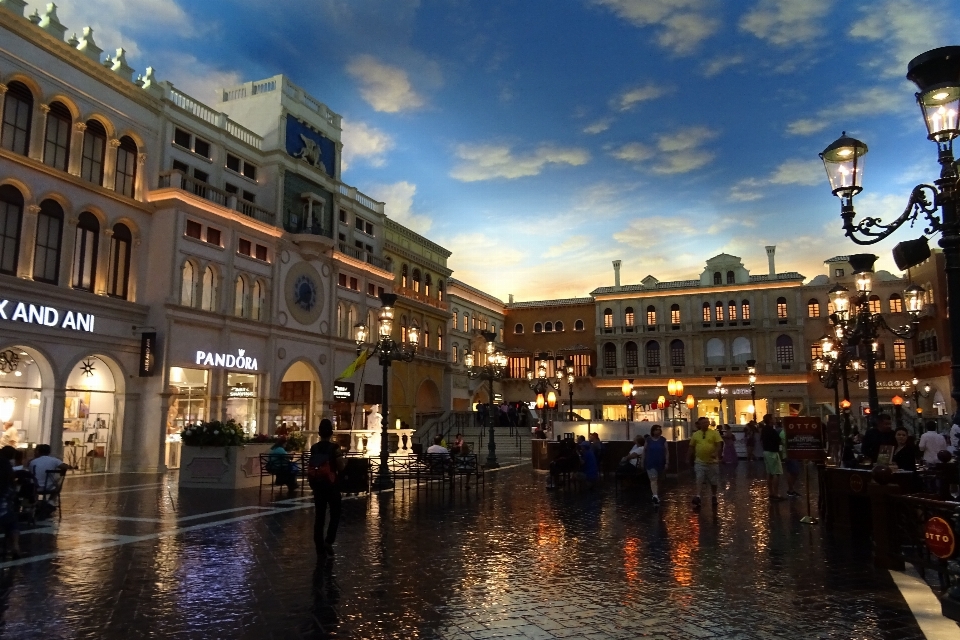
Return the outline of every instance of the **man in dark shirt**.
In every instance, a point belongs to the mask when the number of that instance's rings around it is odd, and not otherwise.
[[[892,429],[892,422],[889,414],[878,414],[873,424],[864,435],[861,447],[861,451],[865,458],[872,463],[876,462],[879,454],[880,448],[884,446],[889,446],[894,447],[896,443],[895,435]]]
[[[345,466],[345,460],[337,444],[331,442],[333,431],[332,422],[324,417],[319,426],[320,441],[311,446],[309,462],[310,468],[310,485],[314,492],[315,510],[314,540],[319,561],[333,555],[334,551],[332,546],[335,541],[341,513],[341,496],[337,478]],[[329,523],[325,534],[324,527],[328,505],[330,513]],[[314,473],[317,469],[322,472]]]

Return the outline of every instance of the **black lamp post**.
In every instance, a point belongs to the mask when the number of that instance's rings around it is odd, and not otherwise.
[[[903,294],[906,310],[912,319],[909,324],[897,328],[889,327],[881,313],[874,313],[870,310],[869,301],[872,285],[872,274],[877,256],[870,254],[855,254],[848,257],[856,282],[857,296],[851,300],[847,289],[839,284],[828,293],[834,305],[834,312],[830,317],[836,337],[839,357],[844,358],[847,346],[858,346],[865,362],[868,388],[868,398],[871,415],[877,415],[880,410],[876,379],[876,352],[880,330],[884,329],[900,338],[911,338],[915,332],[919,315],[922,311],[925,289],[916,285],[907,286]]]
[[[960,46],[950,46],[927,51],[908,63],[907,78],[916,84],[919,90],[915,95],[924,117],[929,139],[937,144],[941,176],[933,183],[914,186],[903,214],[889,224],[883,224],[879,218],[867,217],[855,224],[854,196],[861,192],[863,158],[868,151],[865,144],[844,134],[821,153],[833,194],[841,198],[841,215],[846,236],[857,244],[868,245],[881,241],[909,221],[911,225],[922,215],[925,220],[924,237],[900,243],[893,249],[893,257],[899,269],[906,270],[921,263],[931,255],[926,236],[941,232],[939,244],[943,251],[946,264],[947,295],[952,349],[951,365],[952,395],[956,407],[960,407],[960,219],[957,208],[957,200],[960,195],[960,177],[953,152],[953,140],[959,136],[958,112],[960,108]],[[876,392],[871,393],[871,411],[875,410]]]
[[[574,367],[571,360],[566,360],[565,362],[566,380],[568,385],[569,403],[569,420],[574,422],[574,386],[575,380],[574,371]]]
[[[725,415],[723,409],[723,403],[725,391],[722,381],[722,376],[715,376],[716,383],[715,390],[717,394],[719,400],[720,414],[720,420],[718,423],[718,427],[722,424],[726,424],[725,419]]]
[[[843,411],[844,436],[848,436],[850,432],[850,416],[847,410],[850,406],[848,382],[859,380],[859,373],[863,368],[859,360],[851,359],[849,349],[843,338],[845,329],[842,324],[831,324],[832,335],[824,335],[820,340],[822,356],[814,360],[814,367],[821,381],[826,388],[834,390],[836,412]],[[848,373],[849,369],[853,371],[852,377]],[[843,398],[841,399],[841,384]]]
[[[902,392],[906,394],[908,393],[912,394],[916,416],[918,423],[922,417],[922,408],[920,407],[919,400],[921,397],[925,398],[929,397],[931,387],[929,383],[924,384],[921,389],[918,378],[914,377],[909,385],[905,383],[901,385]]]
[[[759,422],[756,420],[757,416],[757,410],[755,392],[757,378],[756,373],[756,360],[750,359],[746,361],[749,385],[751,396],[751,404],[753,408],[753,418],[754,422]]]
[[[481,366],[475,364],[472,353],[468,353],[464,359],[468,374],[471,378],[488,380],[490,384],[489,406],[487,413],[487,418],[489,431],[488,452],[485,468],[498,468],[499,464],[496,455],[496,447],[494,437],[494,381],[502,377],[507,357],[501,352],[496,350],[496,334],[492,332],[483,332],[483,336],[486,342],[485,348],[487,364]]]
[[[563,378],[563,370],[559,368],[556,373],[556,383],[547,376],[547,353],[539,353],[536,374],[529,368],[526,373],[527,380],[530,388],[538,397],[538,406],[541,411],[541,416],[542,428],[546,431],[548,412],[548,397],[549,393],[554,392],[554,404],[556,400],[555,392],[559,391],[560,383]]]
[[[380,465],[378,474],[373,484],[374,489],[380,490],[393,488],[394,484],[389,467],[388,429],[389,425],[389,394],[388,390],[389,368],[394,360],[409,362],[414,358],[419,340],[419,329],[415,326],[410,328],[407,335],[410,346],[395,341],[392,336],[394,315],[394,306],[397,298],[396,294],[384,293],[380,295],[381,307],[378,319],[378,336],[376,342],[369,342],[369,329],[362,323],[355,324],[354,331],[358,356],[364,349],[371,348],[370,356],[378,355],[382,371],[382,390],[381,407],[382,411],[381,430]]]

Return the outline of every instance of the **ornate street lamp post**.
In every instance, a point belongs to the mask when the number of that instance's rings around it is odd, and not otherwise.
[[[389,369],[393,361],[398,360],[409,362],[414,359],[419,339],[419,330],[415,325],[408,330],[409,346],[397,342],[392,338],[394,313],[394,306],[398,295],[389,293],[380,294],[381,307],[378,319],[378,336],[376,342],[368,342],[369,330],[362,322],[354,326],[354,333],[358,356],[364,349],[371,348],[370,356],[379,355],[379,362],[382,368],[382,406],[380,464],[379,472],[373,484],[374,488],[379,490],[388,489],[394,486],[389,467],[389,450],[388,439],[389,417],[389,393],[388,389]]]
[[[914,377],[909,385],[905,383],[901,385],[901,389],[904,394],[908,393],[912,394],[916,416],[918,424],[922,416],[922,408],[920,407],[919,400],[921,397],[925,398],[929,397],[931,387],[929,383],[924,384],[921,390],[918,378]]]
[[[572,423],[574,419],[574,384],[575,380],[574,371],[574,367],[571,360],[565,360],[566,380],[568,385],[569,401],[569,419]]]
[[[688,425],[692,425],[692,412],[696,405],[695,399],[693,395],[689,394],[686,399],[686,405],[688,409]],[[673,433],[673,440],[676,441],[677,439],[677,430],[675,429]]]
[[[671,428],[676,429],[676,419],[677,411],[683,395],[684,386],[681,380],[671,379],[668,382],[668,394],[676,400],[671,400]]]
[[[487,468],[498,468],[499,464],[496,455],[496,447],[494,437],[494,381],[501,378],[506,364],[506,356],[501,352],[496,350],[496,334],[492,332],[483,332],[483,336],[486,342],[485,349],[487,364],[481,366],[474,363],[473,353],[468,353],[464,359],[469,377],[476,379],[485,379],[489,381],[490,387],[489,404],[487,414],[487,419],[489,432],[488,455],[485,466]]]
[[[914,187],[902,214],[889,224],[883,224],[879,218],[867,217],[855,224],[854,197],[862,191],[863,160],[868,150],[865,144],[844,134],[821,153],[832,191],[841,201],[841,215],[845,235],[857,244],[868,245],[881,241],[909,221],[911,225],[923,215],[924,235],[920,238],[899,243],[892,252],[898,268],[905,271],[929,258],[930,252],[926,236],[941,232],[939,244],[943,250],[946,266],[948,312],[951,336],[951,394],[955,401],[955,408],[960,406],[960,218],[957,201],[960,196],[960,176],[953,152],[953,140],[960,135],[958,116],[960,109],[960,46],[950,46],[927,51],[908,63],[907,78],[916,84],[919,90],[915,95],[922,112],[929,139],[937,144],[940,177],[932,184],[921,184]],[[870,399],[872,413],[878,409],[876,394],[872,389]],[[911,309],[907,299],[907,310],[918,315],[921,308]],[[915,299],[914,303],[922,305],[922,299]],[[868,369],[868,380],[873,378]]]
[[[859,381],[859,373],[863,368],[859,360],[851,359],[848,346],[844,342],[844,324],[833,324],[831,330],[835,336],[825,335],[820,339],[822,357],[814,359],[814,367],[821,381],[826,388],[833,388],[835,397],[835,405],[838,413],[843,410],[844,437],[850,434],[850,418],[848,409],[851,405],[849,398],[848,381]],[[853,370],[853,376],[848,375],[848,370]],[[843,399],[841,401],[841,383]],[[838,285],[839,289],[847,290]],[[837,290],[836,286],[831,295]]]
[[[725,424],[725,415],[723,411],[723,403],[725,390],[722,381],[722,376],[715,376],[716,383],[715,390],[719,400],[719,415],[718,428],[721,424]]]
[[[757,423],[757,412],[755,390],[757,378],[756,373],[756,360],[750,359],[746,361],[749,385],[750,389],[753,420]]]
[[[891,401],[894,407],[895,413],[895,423],[897,428],[902,427],[903,423],[902,407],[904,400],[904,398],[898,395],[894,395]]]
[[[547,353],[539,353],[538,359],[536,375],[533,370],[527,369],[526,376],[530,388],[537,396],[537,406],[541,413],[541,420],[542,428],[546,431],[548,413],[546,408],[548,392],[554,391],[558,391],[560,383],[563,377],[563,371],[558,368],[556,383],[547,376]],[[554,395],[554,404],[556,400],[556,395]]]
[[[624,396],[627,413],[627,432],[629,435],[629,429],[633,416],[633,408],[632,399],[634,394],[633,379],[627,379],[622,382],[621,389],[622,395]]]

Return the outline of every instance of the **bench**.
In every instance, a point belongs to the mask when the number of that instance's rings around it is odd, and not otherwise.
[[[453,457],[453,462],[452,481],[458,477],[466,479],[466,486],[469,486],[469,481],[472,476],[479,482],[483,482],[485,488],[485,478],[478,454],[459,454]]]
[[[262,493],[264,477],[270,477],[271,495],[275,487],[279,484],[285,485],[287,483],[280,483],[278,478],[282,475],[292,476],[295,483],[300,485],[300,489],[302,490],[306,472],[307,454],[303,453],[276,454],[271,453],[261,453],[259,457],[260,479],[259,491]]]

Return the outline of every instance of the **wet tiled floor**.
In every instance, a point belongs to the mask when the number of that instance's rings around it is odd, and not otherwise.
[[[317,568],[312,545],[313,510],[309,499],[245,492],[178,491],[175,476],[135,475],[68,478],[61,523],[22,536],[28,558],[0,563],[0,638],[446,638],[450,639],[513,638],[810,638],[917,639],[924,638],[888,573],[870,569],[865,546],[834,540],[820,527],[800,524],[804,502],[768,503],[760,468],[742,462],[734,473],[726,469],[720,507],[693,513],[688,505],[691,477],[667,481],[662,508],[652,509],[646,488],[615,491],[611,480],[597,490],[573,487],[547,493],[543,475],[524,466],[487,474],[486,490],[401,492],[345,501],[336,559]]]

